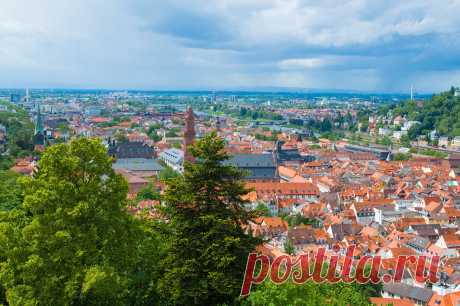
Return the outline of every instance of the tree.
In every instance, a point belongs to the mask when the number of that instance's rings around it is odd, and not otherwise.
[[[330,119],[328,118],[326,118],[321,122],[320,127],[320,131],[323,132],[327,132],[332,130],[332,123]]]
[[[13,209],[21,205],[22,199],[22,191],[17,181],[19,177],[19,175],[15,173],[8,171],[0,171],[0,211],[8,211]]]
[[[125,143],[129,141],[126,133],[121,131],[118,131],[114,136],[115,140],[120,143]]]
[[[144,188],[140,189],[138,193],[137,194],[137,199],[138,201],[145,200],[158,200],[160,199],[160,195],[158,191],[154,190],[153,184],[151,183],[150,183]]]
[[[284,244],[284,250],[287,254],[292,255],[296,254],[295,253],[295,249],[293,244],[291,240],[290,239],[286,239],[285,243]]]
[[[285,219],[290,227],[294,227],[300,225],[310,225],[315,223],[315,221],[311,219],[305,217],[299,213],[295,214],[286,216]]]
[[[5,259],[0,266],[0,279],[5,288],[9,305],[123,305],[128,294],[129,280],[130,273],[137,262],[136,245],[142,231],[134,218],[127,214],[125,208],[128,187],[126,181],[112,170],[111,161],[104,147],[99,141],[80,138],[68,144],[55,145],[46,150],[39,163],[39,170],[34,178],[22,178],[22,187],[24,191],[24,199],[22,207],[2,216],[0,228],[0,244],[1,256]]]
[[[402,153],[397,153],[393,155],[393,160],[396,161],[406,161],[410,159],[411,158],[411,154],[409,152],[408,154]]]
[[[230,157],[224,150],[224,142],[213,133],[206,136],[191,147],[191,152],[195,159],[195,163],[186,162],[184,174],[168,181],[164,197],[165,207],[163,212],[168,220],[169,231],[166,236],[168,256],[161,261],[164,271],[159,281],[159,290],[167,303],[177,305],[213,305],[232,304],[240,291],[248,253],[254,250],[260,240],[245,233],[243,226],[258,215],[254,212],[245,210],[243,196],[249,193],[242,181],[243,174],[234,167],[222,163]]]
[[[163,170],[161,170],[158,177],[160,181],[165,182],[169,180],[177,177],[181,175],[176,171],[170,167],[165,165]]]
[[[405,147],[409,147],[410,148],[411,146],[409,137],[407,135],[403,135],[400,140],[400,144]]]
[[[270,209],[267,207],[268,206],[262,203],[259,203],[255,209],[256,212],[261,216],[271,216]]]
[[[253,288],[253,292],[243,301],[243,305],[250,306],[268,305],[279,306],[289,305],[304,306],[329,305],[351,305],[358,306],[371,305],[368,300],[370,296],[364,290],[366,285],[347,284],[343,283],[331,284],[325,283],[319,284],[309,281],[302,285],[297,285],[289,281],[279,285],[267,281]]]
[[[162,126],[156,125],[151,125],[149,128],[147,133],[150,138],[151,139],[155,142],[157,142],[161,140],[162,138],[159,134],[158,136],[157,130]]]

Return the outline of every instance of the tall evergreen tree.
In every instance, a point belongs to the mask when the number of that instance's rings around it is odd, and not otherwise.
[[[169,222],[169,232],[166,236],[168,255],[162,262],[165,271],[159,281],[159,290],[167,304],[178,305],[211,305],[232,304],[239,294],[248,253],[254,250],[259,240],[245,233],[243,228],[256,214],[246,211],[243,206],[245,202],[242,198],[248,191],[241,180],[244,175],[235,168],[223,163],[229,157],[224,150],[224,141],[212,133],[190,148],[196,163],[186,163],[184,175],[170,180],[164,197],[166,206],[164,212]]]

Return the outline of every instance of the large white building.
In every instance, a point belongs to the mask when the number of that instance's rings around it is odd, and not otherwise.
[[[183,172],[184,153],[182,150],[173,148],[160,153],[159,158],[163,161],[170,167],[179,172]]]

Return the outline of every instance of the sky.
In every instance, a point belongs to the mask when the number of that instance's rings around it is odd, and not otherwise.
[[[0,88],[91,88],[156,90],[173,89],[191,90],[200,89],[212,90],[281,87],[288,88],[337,90],[342,89],[372,92],[408,92],[413,84],[415,92],[426,93],[437,92],[460,84],[460,0],[311,0],[39,0],[0,0]]]

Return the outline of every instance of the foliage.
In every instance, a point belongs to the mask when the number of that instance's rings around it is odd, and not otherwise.
[[[9,305],[120,305],[125,303],[128,293],[129,273],[136,264],[136,243],[142,232],[136,221],[125,212],[127,189],[127,182],[112,170],[111,162],[104,147],[99,141],[83,138],[72,141],[69,145],[61,144],[48,148],[39,163],[39,170],[34,178],[23,178],[24,201],[22,207],[11,211],[8,215],[4,215],[0,227],[0,247],[4,260],[1,264],[1,281],[6,289]]]
[[[293,244],[291,240],[290,239],[286,239],[286,240],[283,247],[284,247],[284,251],[288,254],[290,255],[294,255],[295,253],[295,249]]]
[[[269,217],[271,216],[270,209],[267,207],[268,206],[262,203],[259,203],[255,209],[256,212],[261,216],[265,216]]]
[[[449,155],[447,153],[434,150],[435,149],[421,149],[423,150],[418,150],[417,153],[423,155],[430,156],[438,158],[445,158]]]
[[[137,194],[137,199],[138,201],[147,200],[160,200],[160,195],[158,191],[154,190],[154,187],[152,183],[150,183],[144,188],[140,189],[138,193]]]
[[[439,135],[443,135],[452,137],[456,136],[460,136],[460,98],[454,96],[454,92],[450,90],[434,96],[428,101],[424,101],[423,103],[418,103],[414,101],[406,101],[399,104],[388,106],[381,112],[392,112],[393,116],[405,116],[410,120],[417,121],[421,123],[411,127],[408,133],[409,136],[412,140],[421,135],[428,135],[432,130],[436,129]]]
[[[119,143],[125,143],[129,141],[126,132],[121,131],[117,131],[114,136],[115,140]]]
[[[15,157],[30,155],[34,148],[33,138],[34,132],[34,126],[30,118],[25,110],[19,107],[0,100],[0,104],[7,106],[7,111],[0,112],[0,125],[6,126],[7,132],[7,149],[10,156]]]
[[[324,138],[332,141],[336,141],[341,140],[344,136],[344,134],[343,133],[333,132],[326,132],[322,134],[321,133],[321,138]]]
[[[249,118],[253,120],[261,119],[278,120],[283,120],[283,117],[279,114],[262,110],[254,110],[249,108],[243,107],[241,107],[239,111],[238,116],[241,118]]]
[[[0,155],[0,170],[7,170],[11,168],[14,164],[14,161],[12,157],[8,155]]]
[[[303,216],[299,213],[296,214],[283,216],[283,219],[287,221],[289,226],[292,227],[294,227],[300,225],[308,225],[315,224],[315,220],[310,219]]]
[[[388,136],[384,136],[384,137],[380,139],[379,137],[376,141],[376,143],[381,145],[388,146],[392,145],[392,141],[391,140]]]
[[[365,294],[367,289],[362,285],[340,283],[336,284],[331,284],[327,283],[319,284],[309,281],[302,285],[296,285],[289,281],[279,285],[274,284],[271,282],[267,281],[253,288],[253,292],[243,301],[243,305],[250,306],[261,306],[265,305],[280,306],[285,306],[289,305],[302,306],[333,305],[339,306],[346,305],[352,305],[356,306],[367,305],[371,305],[368,299],[370,295]]]
[[[176,171],[170,167],[166,165],[164,165],[164,169],[160,171],[160,172],[158,177],[160,181],[165,182],[166,182],[179,176],[181,175]]]
[[[393,160],[396,161],[405,161],[410,160],[411,156],[412,157],[410,153],[404,154],[406,153],[397,153],[393,155]]]
[[[161,140],[162,138],[159,134],[158,136],[157,130],[162,126],[156,125],[151,125],[148,130],[147,134],[150,138],[151,139],[155,142],[157,142]]]
[[[270,141],[275,141],[279,138],[278,137],[277,133],[272,132],[270,137],[264,134],[257,133],[256,132],[255,137],[257,140]]]
[[[162,260],[161,265],[167,267],[159,281],[159,290],[168,304],[183,305],[202,305],[233,304],[234,299],[239,295],[248,253],[254,250],[260,240],[246,234],[241,227],[251,219],[256,217],[256,213],[246,211],[243,206],[246,202],[241,198],[248,193],[242,181],[243,174],[234,167],[221,163],[230,157],[224,150],[224,142],[213,133],[198,141],[190,150],[196,159],[194,164],[186,162],[184,175],[168,181],[168,185],[164,196],[165,208],[163,212],[168,220],[168,232],[166,236],[168,256]]]
[[[17,207],[21,205],[22,201],[22,193],[21,188],[18,182],[19,175],[15,173],[8,171],[0,171],[0,211],[8,211]]]

